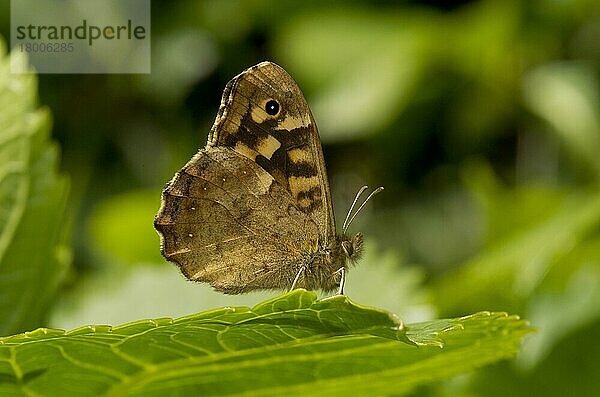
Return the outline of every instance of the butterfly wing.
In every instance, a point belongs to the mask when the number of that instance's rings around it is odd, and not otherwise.
[[[305,98],[293,78],[282,67],[270,62],[262,62],[238,75],[227,84],[216,120],[209,136],[207,147],[228,147],[255,162],[272,176],[291,196],[299,209],[310,217],[318,226],[321,245],[327,247],[335,238],[335,225],[328,180],[318,130]],[[269,113],[267,108],[273,99],[277,104],[278,112],[274,114]]]
[[[167,259],[176,263],[188,279],[209,282],[215,289],[227,293],[240,293],[255,289],[287,288],[305,260],[306,253],[317,250],[319,234],[318,226],[312,219],[299,209],[292,197],[272,176],[250,159],[225,146],[201,150],[170,182],[163,192],[161,207],[155,220],[155,226],[161,236],[161,251]]]

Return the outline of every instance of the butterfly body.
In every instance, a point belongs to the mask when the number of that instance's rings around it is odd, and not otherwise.
[[[161,252],[167,259],[176,263],[188,279],[210,283],[217,290],[231,294],[241,293],[257,289],[286,289],[293,285],[312,290],[332,291],[337,288],[342,276],[338,270],[347,268],[348,261],[358,258],[362,248],[361,234],[350,237],[336,234],[329,187],[318,132],[308,105],[296,83],[281,67],[269,62],[263,62],[241,73],[227,84],[216,120],[209,135],[207,146],[201,150],[176,174],[163,191],[161,207],[155,219],[155,226],[161,238]]]

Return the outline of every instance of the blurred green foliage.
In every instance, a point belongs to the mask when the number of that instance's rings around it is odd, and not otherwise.
[[[356,189],[363,183],[387,187],[352,227],[367,234],[370,250],[359,268],[349,274],[348,293],[362,303],[396,310],[408,321],[488,310],[514,311],[532,320],[539,333],[528,338],[517,362],[495,366],[417,393],[421,395],[589,395],[599,388],[597,331],[600,326],[600,82],[600,6],[596,0],[551,1],[363,1],[301,2],[265,0],[156,2],[152,1],[152,73],[148,75],[40,75],[40,101],[51,108],[55,119],[53,134],[62,147],[62,170],[72,181],[66,229],[73,238],[73,269],[52,315],[52,325],[60,327],[193,312],[226,304],[251,304],[265,296],[222,297],[203,285],[190,285],[157,256],[158,238],[151,229],[162,186],[204,143],[226,82],[243,69],[267,58],[281,64],[295,77],[311,105],[321,133],[337,216],[342,218]],[[8,39],[8,0],[0,1],[0,32]]]

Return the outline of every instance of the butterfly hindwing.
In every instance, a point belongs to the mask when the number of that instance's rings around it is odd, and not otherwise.
[[[163,203],[155,222],[155,226],[162,236],[162,251],[164,256],[178,265],[188,279],[209,282],[215,289],[228,293],[237,293],[257,289],[279,288],[290,283],[303,262],[305,250],[318,243],[318,227],[308,216],[298,209],[293,201],[274,180],[272,176],[247,158],[228,148],[210,148],[201,151],[176,175],[163,191]],[[297,243],[302,240],[306,246],[303,251]]]

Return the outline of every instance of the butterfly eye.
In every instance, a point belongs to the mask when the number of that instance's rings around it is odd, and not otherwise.
[[[268,114],[272,116],[278,115],[280,107],[279,104],[276,100],[270,99],[265,105],[265,109],[267,113]]]
[[[352,257],[354,253],[353,247],[351,243],[348,241],[343,241],[341,244],[343,250],[347,257]]]

